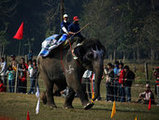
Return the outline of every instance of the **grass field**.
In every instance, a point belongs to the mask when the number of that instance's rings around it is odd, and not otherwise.
[[[113,103],[107,102],[104,100],[100,101],[96,101],[94,106],[92,109],[88,110],[84,110],[79,99],[76,97],[73,103],[74,109],[65,109],[63,108],[64,98],[62,97],[55,97],[55,101],[58,108],[56,109],[52,109],[47,106],[42,104],[41,102],[40,107],[40,111],[38,115],[35,114],[35,111],[37,99],[36,99],[35,95],[18,94],[14,93],[13,94],[9,93],[0,93],[0,117],[4,116],[7,117],[11,118],[14,120],[25,120],[27,116],[27,111],[29,111],[30,119],[31,120],[108,120],[110,119],[111,111]],[[132,103],[124,103],[116,102],[116,111],[117,111],[115,115],[114,120],[134,120],[135,116],[137,116],[139,120],[158,120],[159,115],[158,113],[159,109],[156,105],[152,105],[150,112],[148,109],[148,105]]]
[[[38,115],[35,114],[35,111],[37,99],[34,95],[29,95],[16,93],[10,94],[12,93],[0,93],[0,120],[2,120],[1,117],[7,117],[12,118],[8,120],[26,120],[27,115],[27,111],[29,111],[30,116],[30,120],[108,120],[110,119],[111,111],[113,104],[114,103],[106,102],[105,99],[105,82],[106,81],[102,80],[101,87],[101,92],[102,100],[100,101],[95,101],[95,104],[93,108],[89,110],[84,110],[79,99],[77,98],[76,97],[73,103],[74,109],[69,109],[67,110],[63,108],[64,101],[64,97],[55,97],[55,102],[58,108],[56,109],[50,109],[48,106],[44,105],[41,101],[40,106],[40,111]],[[137,99],[139,93],[145,90],[145,85],[146,81],[145,78],[144,67],[143,65],[135,65],[136,66],[137,66],[136,77],[134,84],[133,82],[132,91],[132,103],[124,103],[116,102],[116,111],[117,111],[113,119],[116,120],[133,120],[137,116],[139,120],[159,120],[159,109],[156,105],[152,105],[152,106],[151,110],[148,110],[148,105],[134,103]],[[44,82],[40,79],[39,82],[40,86],[40,90],[43,91],[45,90]],[[151,86],[153,93],[154,91],[154,79],[150,79]],[[152,76],[152,70],[153,66],[148,67],[151,71],[149,71],[151,76]],[[27,83],[28,88],[27,91],[29,91],[29,89],[30,83],[28,78],[28,85]],[[133,71],[133,65],[130,65],[130,66]]]

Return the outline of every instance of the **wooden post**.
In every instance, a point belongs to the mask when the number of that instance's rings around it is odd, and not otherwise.
[[[15,87],[14,90],[15,88],[14,92],[16,93],[17,92],[17,88],[18,76],[18,72],[19,64],[17,64],[16,75],[15,83]]]
[[[64,0],[60,0],[60,19],[61,23],[63,20],[64,8]]]
[[[145,62],[145,74],[146,80],[147,82],[149,78],[148,73],[148,64],[149,63]]]

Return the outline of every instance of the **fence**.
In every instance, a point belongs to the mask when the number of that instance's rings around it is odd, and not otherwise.
[[[133,83],[132,87],[131,88],[131,97],[132,101],[136,101],[138,99],[139,93],[143,92],[147,89],[146,88],[144,84],[139,84]],[[14,87],[15,89],[14,93],[15,91],[15,93],[19,93],[18,89],[21,88],[27,89],[26,90],[26,94],[28,90],[29,91],[31,87],[30,86],[30,80],[28,76],[27,78],[27,82],[26,86],[18,86],[18,77],[16,76],[15,85],[11,87]],[[106,100],[106,92],[107,92],[106,87],[105,78],[104,78],[101,83],[100,91],[102,100]],[[39,88],[41,92],[44,91],[45,91],[45,87],[44,82],[42,79],[38,79],[39,87]],[[90,87],[91,92],[90,90],[91,94],[92,94],[92,82],[86,82],[83,84],[90,84],[91,89]],[[151,89],[154,94],[155,92],[155,85],[151,85]],[[6,86],[3,86],[7,88],[7,91],[5,92],[9,92],[9,86],[7,82]],[[107,95],[112,96],[112,95],[113,94],[107,94]],[[155,95],[155,102],[157,98]],[[89,93],[89,91],[85,91],[87,92],[88,95]],[[109,87],[114,87],[114,85],[113,85]],[[115,86],[118,88],[119,88],[119,86]],[[18,75],[18,74],[19,73],[15,74]],[[115,97],[117,96],[115,96],[113,95]]]

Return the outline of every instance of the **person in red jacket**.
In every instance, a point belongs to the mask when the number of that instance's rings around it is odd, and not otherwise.
[[[123,69],[124,65],[121,61],[119,64],[119,71],[120,69],[119,76],[119,100],[117,101],[124,102],[125,102],[125,92],[124,83],[125,71]]]
[[[0,92],[5,92],[2,80],[0,80]]]

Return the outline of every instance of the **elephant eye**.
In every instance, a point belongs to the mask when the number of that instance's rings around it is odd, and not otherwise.
[[[91,52],[90,53],[89,52],[87,56],[89,59],[93,59],[93,53]]]

